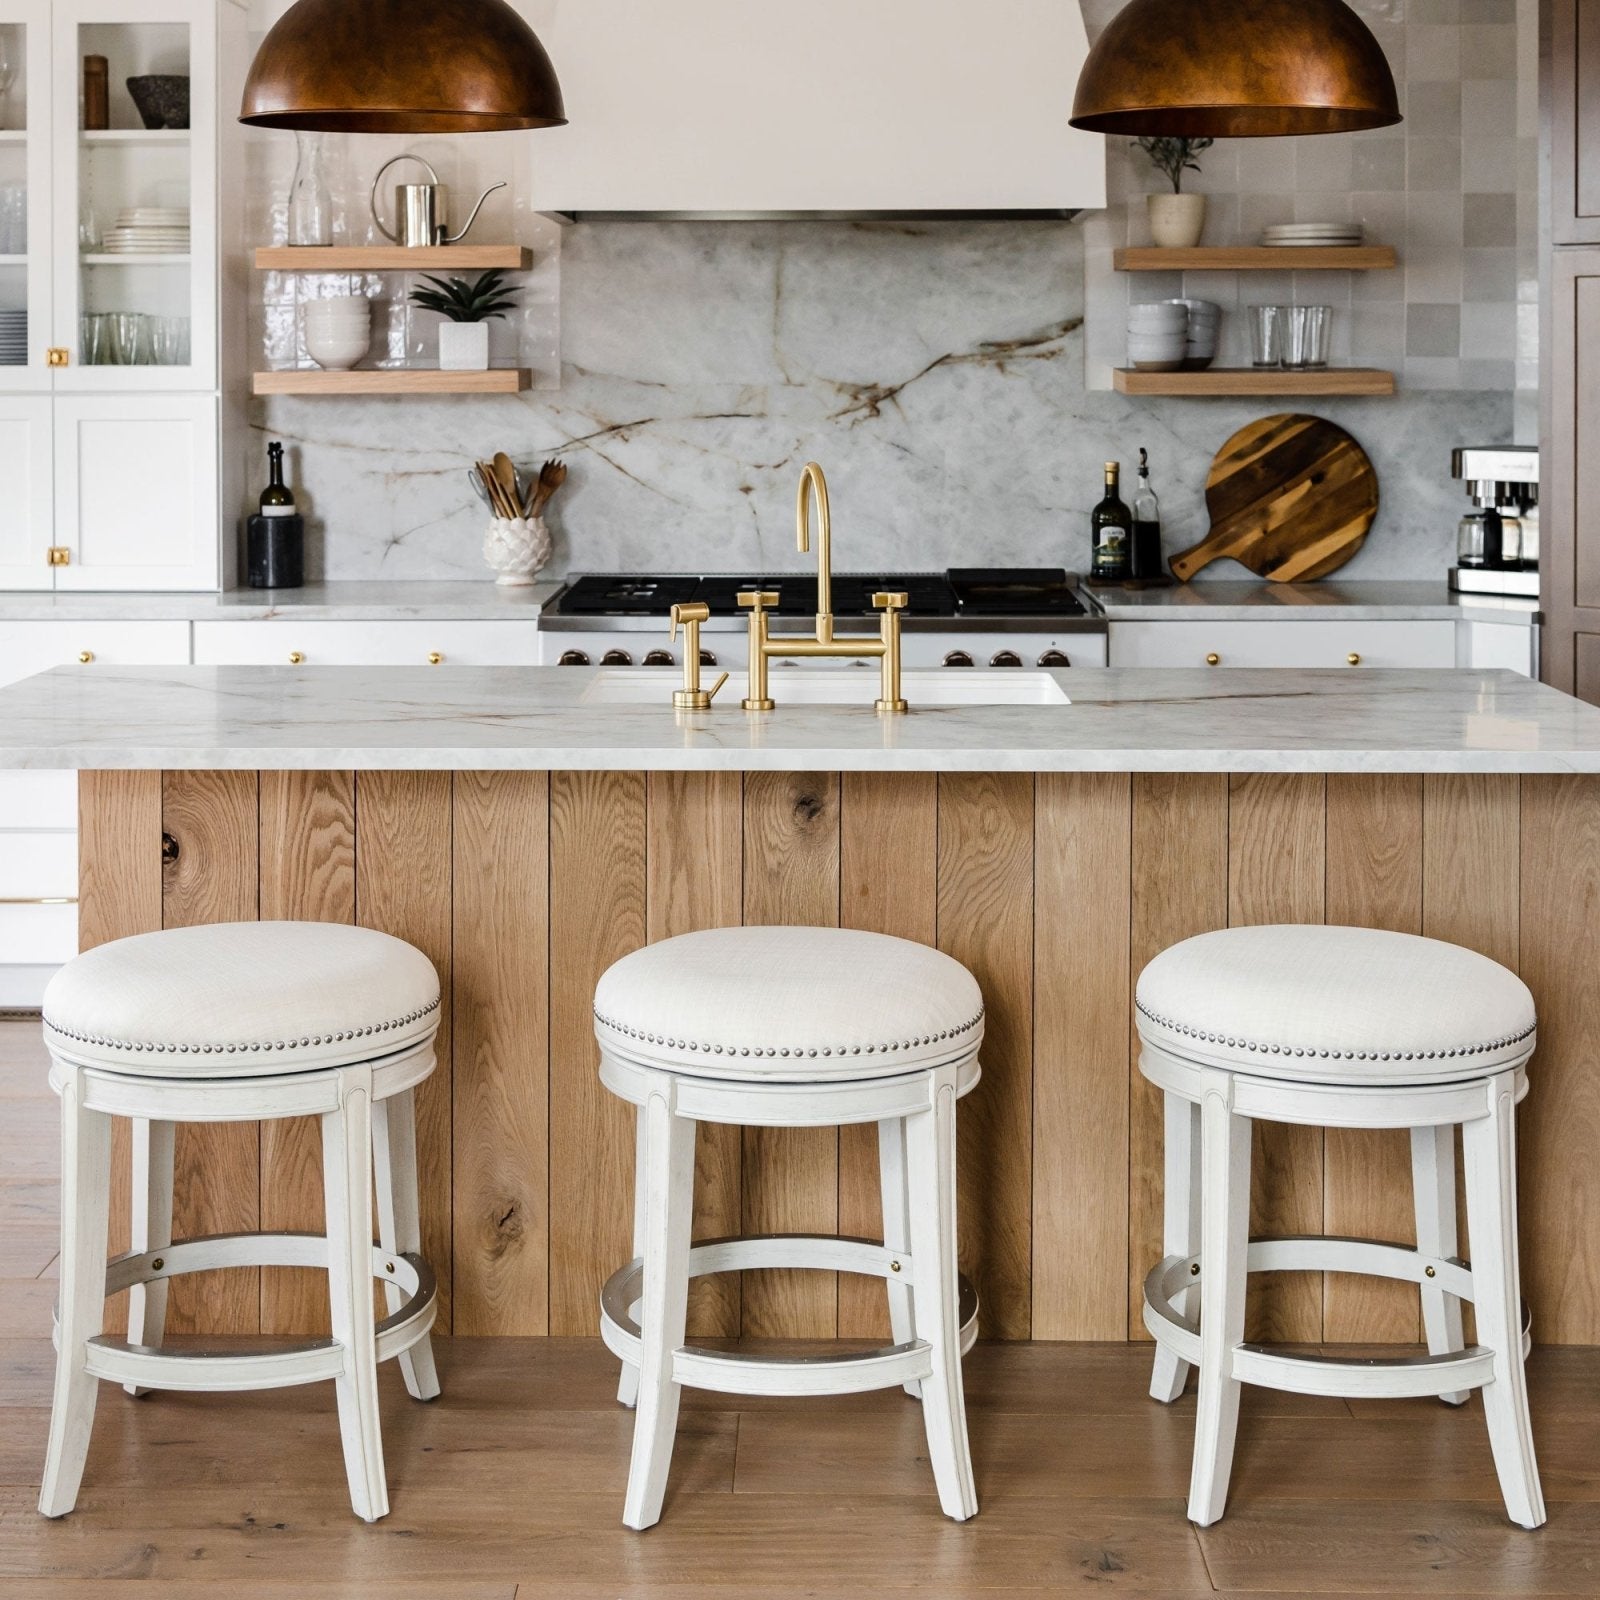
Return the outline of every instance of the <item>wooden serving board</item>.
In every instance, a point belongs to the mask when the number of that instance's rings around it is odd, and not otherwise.
[[[1305,414],[1283,413],[1252,422],[1229,439],[1212,462],[1205,493],[1212,524],[1205,540],[1171,559],[1172,574],[1185,582],[1217,558],[1233,558],[1261,577],[1282,583],[1320,578],[1347,563],[1361,547],[1378,511],[1378,479],[1369,459],[1354,437],[1330,421]]]

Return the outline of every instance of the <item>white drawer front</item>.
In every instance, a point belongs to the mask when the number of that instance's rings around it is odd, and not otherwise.
[[[1450,621],[1340,622],[1274,620],[1258,622],[1216,624],[1188,622],[1111,623],[1110,658],[1113,667],[1327,667],[1450,668],[1456,664],[1456,624]]]
[[[195,662],[213,665],[520,665],[538,664],[539,636],[533,621],[413,621],[297,622],[290,618],[275,618],[267,621],[195,623]]]
[[[92,621],[79,622],[23,621],[8,623],[0,635],[0,686],[61,665],[76,664],[85,653],[91,657],[91,664],[121,665],[140,664],[188,664],[190,646],[190,624],[185,621]]]
[[[78,935],[78,909],[76,905],[18,906],[0,904],[0,965],[37,966],[62,964],[77,955]]]
[[[30,830],[75,829],[77,825],[77,773],[70,771],[30,771],[0,771],[0,829],[25,829]]]
[[[6,831],[0,828],[0,904],[18,900],[37,900],[43,898],[75,898],[77,891],[77,835],[72,832],[44,832]]]

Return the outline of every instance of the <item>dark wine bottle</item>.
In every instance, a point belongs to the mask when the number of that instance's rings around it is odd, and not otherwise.
[[[1161,524],[1159,501],[1151,485],[1147,450],[1141,448],[1137,482],[1132,505],[1133,518],[1130,551],[1130,576],[1135,579],[1151,579],[1159,577],[1162,571]]]
[[[1133,527],[1132,514],[1119,496],[1120,463],[1113,461],[1105,464],[1106,495],[1091,513],[1091,578],[1098,582],[1115,583],[1126,581],[1130,575],[1130,555]]]
[[[283,471],[284,448],[281,442],[274,441],[268,444],[269,468],[269,482],[260,495],[259,508],[262,516],[271,518],[293,516],[296,512],[296,504],[292,491],[285,485]]]

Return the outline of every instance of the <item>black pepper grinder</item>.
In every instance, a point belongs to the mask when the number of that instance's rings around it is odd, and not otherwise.
[[[283,481],[283,443],[275,441],[269,444],[269,483],[261,494],[258,514],[249,517],[247,528],[247,582],[251,588],[294,588],[304,585],[304,525],[292,494]]]

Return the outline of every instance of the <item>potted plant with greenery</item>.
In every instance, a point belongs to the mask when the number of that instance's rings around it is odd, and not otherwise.
[[[473,282],[459,276],[446,279],[425,276],[426,287],[415,288],[409,297],[413,304],[440,313],[446,319],[439,327],[438,357],[440,370],[486,370],[489,365],[489,320],[505,316],[517,303],[500,269],[483,273]]]
[[[1144,136],[1133,142],[1172,184],[1172,194],[1150,194],[1147,199],[1149,221],[1153,244],[1163,248],[1189,248],[1199,244],[1205,223],[1206,197],[1202,194],[1183,194],[1182,188],[1183,173],[1188,170],[1201,171],[1197,156],[1214,144],[1211,137]]]

